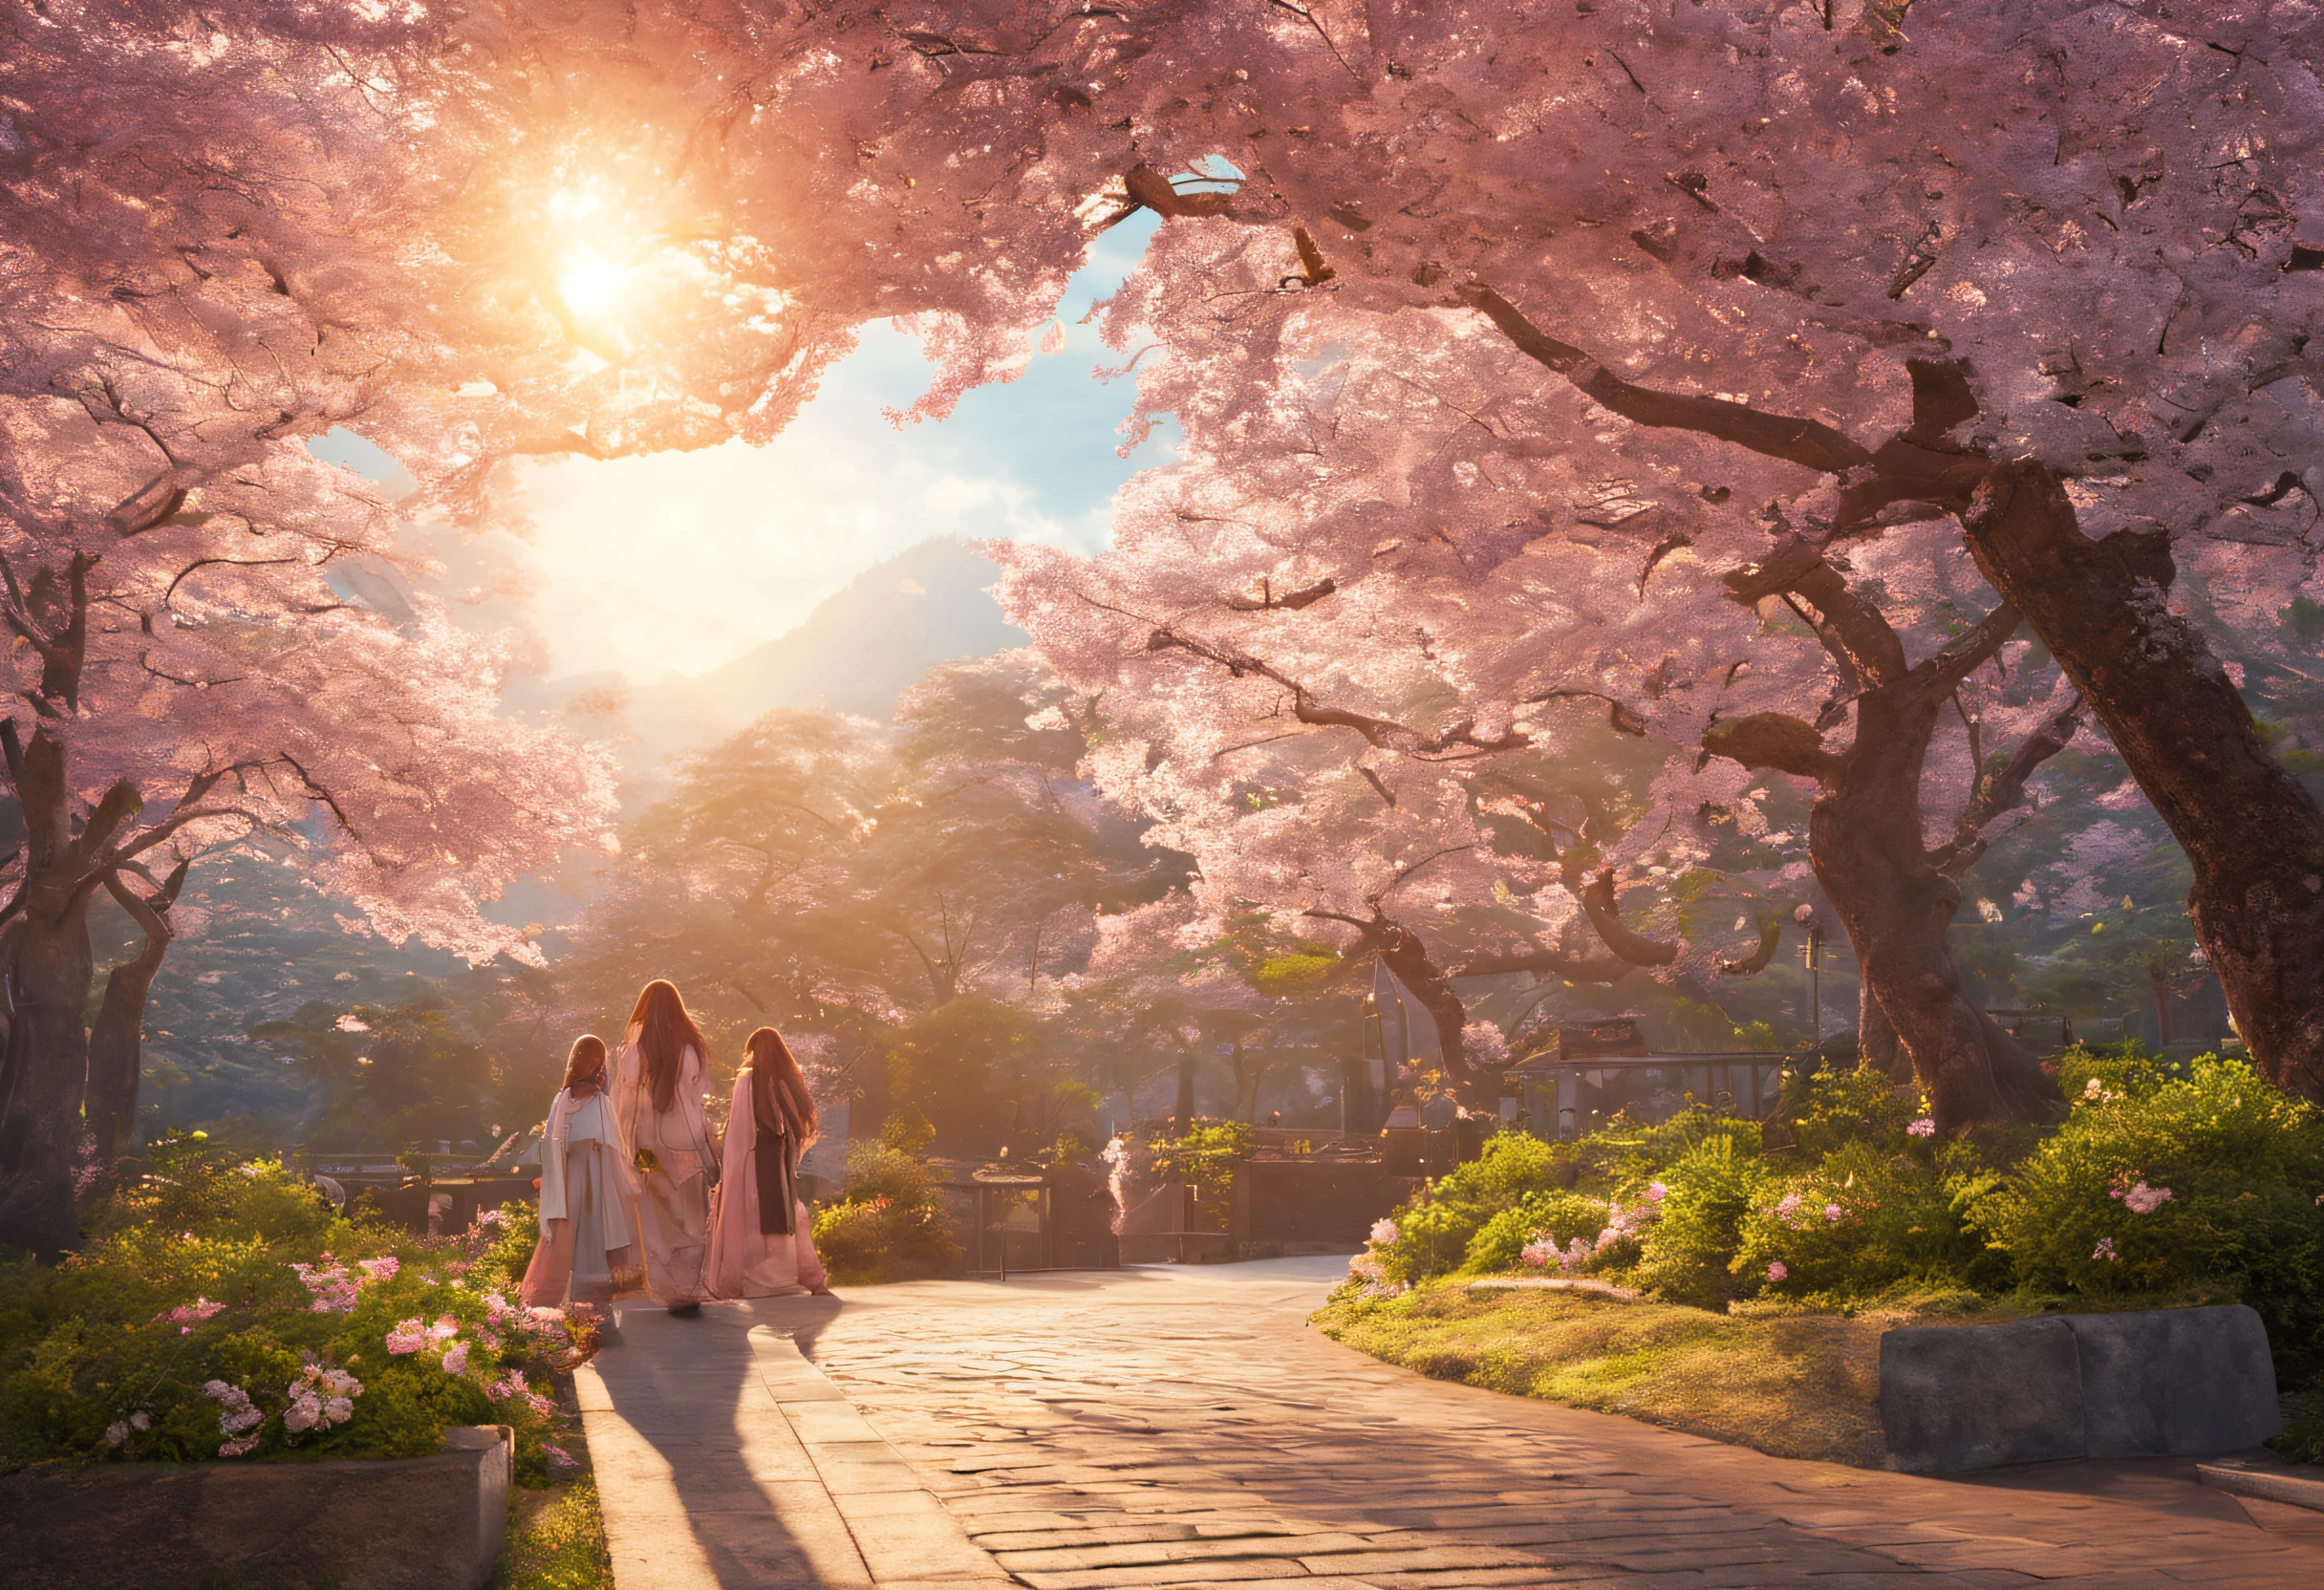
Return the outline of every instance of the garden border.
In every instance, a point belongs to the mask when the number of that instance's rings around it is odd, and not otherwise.
[[[226,1582],[241,1590],[482,1590],[490,1580],[504,1542],[513,1465],[513,1429],[506,1425],[449,1429],[439,1452],[417,1458],[299,1462],[118,1463],[73,1471],[45,1466],[0,1477],[0,1557],[11,1575],[52,1590],[204,1590]]]

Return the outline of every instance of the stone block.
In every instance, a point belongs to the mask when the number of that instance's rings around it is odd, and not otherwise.
[[[223,1584],[241,1590],[480,1590],[489,1582],[504,1541],[512,1462],[511,1432],[504,1426],[448,1430],[442,1451],[421,1458],[245,1464],[124,1463],[67,1472],[26,1471],[0,1478],[0,1558],[7,1581],[56,1590],[208,1590]]]
[[[2264,1325],[2247,1306],[2216,1306],[2096,1314],[2065,1314],[1983,1326],[1904,1328],[1883,1333],[1881,1343],[1881,1407],[1893,1465],[1910,1472],[1950,1472],[2055,1460],[2220,1452],[2253,1448],[2281,1429],[2274,1376]]]
[[[2256,1447],[2282,1429],[2275,1378],[2265,1328],[2256,1313],[2242,1305],[2062,1316],[2075,1334],[2082,1377],[2085,1455],[2091,1458],[2221,1452]]]
[[[1883,1333],[1880,1345],[1881,1406],[1886,1443],[1897,1467],[1910,1472],[1947,1472],[2084,1455],[2082,1388],[2075,1334],[2062,1319],[2043,1318],[1984,1326],[1899,1328]]]

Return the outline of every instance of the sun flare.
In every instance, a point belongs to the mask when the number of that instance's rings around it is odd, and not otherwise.
[[[574,313],[594,318],[607,314],[622,297],[629,272],[625,267],[609,260],[592,247],[583,245],[569,250],[560,266],[557,278],[559,294]]]

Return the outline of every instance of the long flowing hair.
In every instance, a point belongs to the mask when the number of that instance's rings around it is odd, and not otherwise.
[[[752,1032],[744,1044],[751,1072],[755,1107],[767,1104],[781,1112],[802,1150],[816,1139],[819,1131],[817,1110],[799,1064],[780,1034],[772,1027],[761,1027]]]
[[[708,1057],[708,1044],[698,1025],[687,1012],[678,990],[668,980],[656,979],[645,985],[633,1011],[629,1023],[638,1030],[638,1042],[655,1111],[667,1112],[675,1105],[685,1047],[693,1046],[698,1056]]]
[[[602,1039],[592,1034],[584,1034],[575,1040],[570,1051],[562,1086],[577,1100],[592,1097],[604,1088],[609,1048]]]

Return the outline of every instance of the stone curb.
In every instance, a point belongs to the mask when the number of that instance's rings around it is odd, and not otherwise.
[[[2324,1468],[2318,1468],[2315,1478],[2292,1471],[2232,1460],[2199,1463],[2196,1470],[2202,1484],[2226,1492],[2324,1512]]]
[[[574,1373],[618,1590],[731,1590],[742,1585],[854,1590],[918,1590],[918,1586],[1001,1586],[1014,1582],[959,1527],[914,1469],[801,1352],[788,1333],[758,1323],[739,1305],[713,1305],[699,1320],[673,1321],[658,1310],[623,1309],[624,1343]]]

